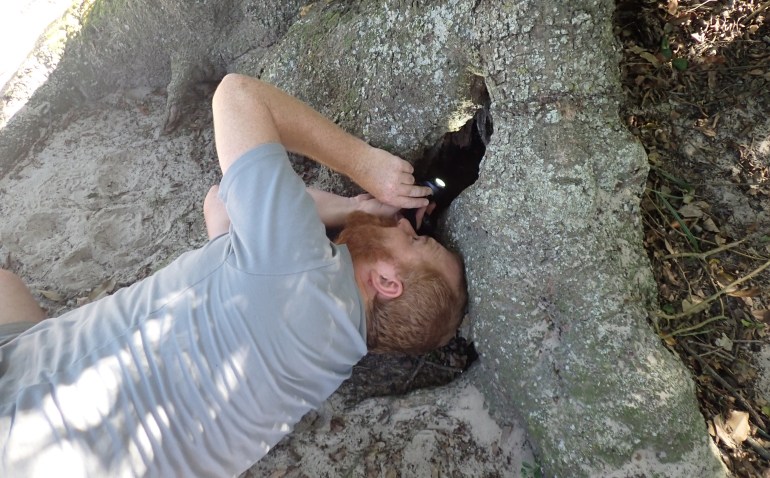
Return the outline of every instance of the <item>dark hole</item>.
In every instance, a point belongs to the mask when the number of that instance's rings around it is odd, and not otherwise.
[[[493,122],[489,112],[489,97],[482,79],[478,95],[482,105],[468,122],[458,131],[446,133],[433,147],[427,150],[422,158],[415,163],[415,175],[417,182],[431,187],[435,191],[432,200],[436,203],[436,208],[417,232],[421,234],[434,235],[436,219],[460,193],[478,179],[480,163],[485,153],[493,131]],[[408,217],[414,226],[414,217]]]

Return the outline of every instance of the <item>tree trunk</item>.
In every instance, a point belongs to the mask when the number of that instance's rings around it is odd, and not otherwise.
[[[445,236],[466,258],[473,335],[481,358],[476,371],[462,383],[480,388],[501,426],[522,418],[546,473],[552,476],[724,476],[698,410],[692,381],[683,365],[663,347],[648,322],[648,309],[654,306],[654,283],[642,248],[639,202],[648,170],[644,151],[620,125],[617,111],[619,88],[616,45],[611,29],[612,0],[582,0],[564,3],[480,0],[319,2],[300,8],[302,2],[231,0],[220,2],[161,0],[98,0],[50,82],[0,134],[0,174],[12,170],[31,145],[29,119],[39,105],[78,91],[55,114],[116,89],[167,86],[168,98],[159,124],[161,145],[191,136],[191,106],[201,107],[189,94],[200,81],[216,80],[229,70],[263,77],[307,101],[353,133],[414,162],[446,133],[460,128],[479,108],[486,107],[495,127],[476,182],[455,201],[443,219]],[[50,256],[69,260],[64,266],[53,261],[27,273],[65,284],[73,257],[56,250],[67,244],[52,244]],[[340,190],[351,186],[325,172],[316,172],[317,181]],[[359,465],[353,453],[334,461],[340,474]],[[103,266],[136,271],[136,263],[104,260]],[[211,154],[210,125],[195,124],[203,133],[207,154]],[[33,252],[20,247],[11,250],[23,264]],[[0,231],[6,238],[25,228],[18,225]],[[216,168],[211,161],[201,174],[205,176]],[[311,461],[299,465],[313,476]],[[478,84],[484,83],[489,96],[480,94]],[[324,433],[313,433],[314,440],[325,441]],[[308,439],[299,433],[287,441]]]

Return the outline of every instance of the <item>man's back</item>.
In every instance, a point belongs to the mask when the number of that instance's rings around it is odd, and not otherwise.
[[[0,472],[2,476],[48,475],[66,470],[68,475],[86,474],[103,476],[140,475],[224,476],[238,474],[264,455],[307,411],[318,406],[349,375],[351,367],[366,351],[363,311],[347,249],[329,244],[302,182],[293,174],[282,147],[272,144],[253,150],[236,162],[222,182],[222,194],[233,222],[232,231],[185,255],[154,275],[106,299],[42,323],[0,349]]]

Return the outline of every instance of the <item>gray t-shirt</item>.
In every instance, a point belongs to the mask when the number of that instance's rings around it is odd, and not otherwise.
[[[350,374],[353,365],[366,353],[364,309],[347,248],[331,244],[302,181],[293,173],[283,146],[268,143],[248,152],[230,167],[219,188],[232,223],[229,232],[182,256],[157,273],[106,298],[35,326],[0,348],[0,477],[74,476],[235,476],[263,457],[307,411],[318,407]]]

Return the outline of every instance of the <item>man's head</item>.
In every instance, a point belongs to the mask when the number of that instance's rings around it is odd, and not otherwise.
[[[467,296],[462,263],[459,257],[431,238],[417,235],[407,220],[388,220],[362,213],[353,213],[336,242],[347,245],[353,259],[357,282],[366,301],[367,331],[367,344],[371,352],[390,352],[423,353],[445,344],[453,337],[461,319]]]

